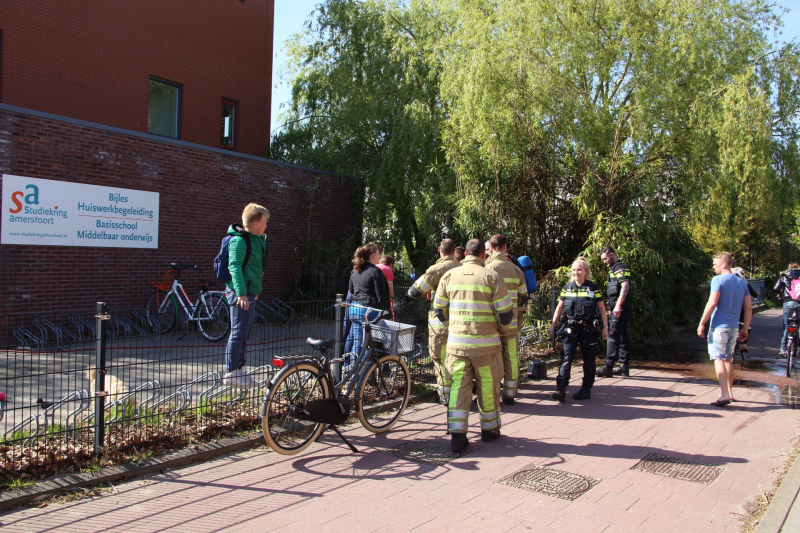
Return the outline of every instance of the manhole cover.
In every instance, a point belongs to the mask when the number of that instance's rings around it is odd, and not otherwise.
[[[633,467],[631,469],[665,476],[669,477],[708,485],[718,478],[724,469],[724,467],[717,467],[700,463],[694,461],[672,457],[656,453],[652,453],[647,455],[644,459]]]
[[[416,439],[416,440],[400,444],[392,448],[381,450],[385,453],[398,458],[429,465],[438,466],[446,464],[454,460],[469,454],[473,451],[468,448],[465,452],[459,453],[452,452],[449,444],[447,444]]]
[[[600,479],[534,465],[531,465],[502,479],[496,483],[557,497],[566,500],[575,500],[600,483]]]

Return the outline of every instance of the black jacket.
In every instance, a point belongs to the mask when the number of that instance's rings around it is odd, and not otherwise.
[[[791,282],[796,279],[800,279],[800,270],[789,270],[782,273],[781,274],[774,288],[775,291],[779,292],[779,296],[783,298],[787,297],[787,291],[791,286]]]
[[[348,290],[352,293],[354,302],[362,305],[384,310],[389,310],[390,304],[388,284],[383,274],[380,269],[371,263],[366,263],[362,266],[361,273],[353,270],[350,277]]]

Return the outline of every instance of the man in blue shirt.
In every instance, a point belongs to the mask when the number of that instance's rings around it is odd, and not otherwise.
[[[721,387],[721,396],[711,405],[720,406],[730,404],[734,399],[732,394],[733,372],[733,353],[737,335],[741,341],[747,340],[752,314],[752,305],[747,283],[732,273],[733,259],[729,252],[720,252],[713,257],[713,268],[716,273],[711,282],[711,292],[697,330],[699,337],[705,337],[705,325],[710,317],[711,321],[708,337],[708,348],[710,359],[714,361],[716,373]],[[739,318],[742,307],[744,311],[744,326],[739,332]]]

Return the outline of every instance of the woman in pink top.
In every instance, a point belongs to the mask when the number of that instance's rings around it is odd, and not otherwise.
[[[392,307],[392,318],[394,321],[394,312],[393,308],[394,298],[394,291],[393,287],[394,273],[392,267],[395,261],[393,255],[383,255],[381,258],[380,263],[376,265],[383,273],[388,285],[390,300]]]

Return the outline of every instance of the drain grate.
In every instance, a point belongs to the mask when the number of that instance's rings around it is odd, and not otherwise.
[[[534,465],[531,465],[496,482],[498,483],[571,501],[575,500],[600,483],[600,479]]]
[[[699,483],[708,485],[715,481],[724,470],[724,467],[717,467],[689,460],[677,458],[656,453],[651,453],[633,467],[631,469],[665,476],[677,479]]]
[[[440,466],[449,463],[454,460],[469,454],[473,451],[468,448],[465,452],[459,453],[452,452],[450,445],[438,442],[427,441],[420,439],[415,439],[414,441],[406,442],[398,445],[392,448],[381,450],[387,454],[402,459],[424,464],[435,466]]]

